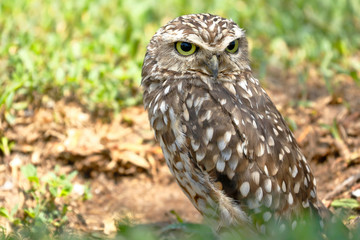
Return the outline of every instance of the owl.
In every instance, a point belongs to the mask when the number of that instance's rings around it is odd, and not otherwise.
[[[323,219],[330,213],[317,198],[316,182],[311,170],[294,137],[281,115],[252,72],[249,62],[247,41],[244,30],[231,20],[209,14],[193,14],[179,17],[171,21],[157,31],[148,45],[142,69],[142,81],[144,106],[148,113],[150,124],[161,147],[168,167],[183,191],[200,213],[207,217],[216,219],[217,229],[234,225],[242,225],[262,232],[266,231],[265,224],[271,220],[280,223],[282,228],[287,227],[295,228],[304,212]]]

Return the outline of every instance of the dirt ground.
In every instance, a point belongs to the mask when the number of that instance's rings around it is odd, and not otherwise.
[[[0,132],[15,144],[9,155],[0,154],[0,207],[4,206],[9,210],[17,204],[21,210],[26,203],[21,189],[26,187],[26,181],[20,173],[20,167],[29,163],[37,165],[39,176],[43,176],[60,164],[60,172],[68,173],[75,169],[79,172],[75,180],[76,187],[89,182],[93,198],[87,201],[73,200],[70,205],[69,221],[70,227],[86,231],[101,231],[109,233],[115,230],[114,219],[128,219],[135,223],[152,223],[163,224],[176,221],[176,217],[169,211],[174,210],[184,221],[200,222],[202,218],[182,192],[175,182],[164,162],[160,147],[155,141],[147,119],[147,114],[141,106],[125,109],[118,115],[108,119],[96,119],[77,103],[64,101],[54,102],[48,97],[42,107],[17,112],[15,123],[9,124],[3,120],[0,121]],[[321,82],[308,82],[306,86],[302,86],[295,82],[280,82],[270,79],[264,84],[267,91],[294,131],[296,138],[311,165],[317,179],[319,196],[328,207],[335,198],[356,198],[353,194],[360,186],[360,88],[350,79],[340,77],[330,96]],[[0,218],[0,225],[8,226],[4,218]],[[81,191],[81,188],[74,187],[74,191]]]

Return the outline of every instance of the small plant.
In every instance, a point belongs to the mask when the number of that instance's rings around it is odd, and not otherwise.
[[[334,120],[333,118],[333,121],[331,125],[329,124],[321,124],[321,127],[331,132],[332,136],[337,140],[342,141],[342,140],[339,130],[338,123],[335,118]]]
[[[332,206],[336,208],[341,207],[339,208],[356,209],[360,209],[360,202],[359,202],[355,199],[348,199],[345,198],[341,199],[337,199],[332,202],[331,205]]]
[[[338,215],[347,223],[351,223],[351,220],[356,219],[358,214],[357,212],[360,210],[360,202],[355,199],[347,198],[341,198],[343,199],[338,199],[334,200],[331,204],[332,207],[334,207]]]
[[[71,172],[68,176],[64,174],[58,175],[58,168],[55,169],[55,173],[51,172],[40,181],[39,176],[38,178],[36,169],[32,164],[21,167],[22,174],[30,181],[30,189],[26,191],[26,196],[35,199],[35,207],[29,207],[24,209],[25,214],[24,219],[25,222],[30,223],[33,221],[40,220],[57,228],[64,226],[67,221],[66,214],[68,210],[67,198],[71,193],[73,186],[71,181],[76,176],[77,172],[75,171]],[[57,203],[58,198],[60,201]]]
[[[12,148],[14,146],[14,142],[9,142],[8,138],[7,138],[3,136],[2,138],[1,136],[0,149],[5,156],[9,156]]]
[[[77,175],[77,171],[74,171],[69,174],[59,174],[59,166],[55,167],[56,170],[39,179],[35,165],[29,164],[21,167],[21,173],[25,176],[29,183],[29,188],[23,190],[25,197],[25,204],[23,208],[23,214],[19,217],[15,217],[16,215],[20,215],[17,207],[13,208],[10,214],[4,207],[0,207],[0,216],[7,218],[12,225],[16,228],[23,227],[28,227],[28,229],[37,229],[38,226],[45,225],[47,230],[50,231],[54,230],[56,233],[61,232],[68,221],[67,217],[69,201],[72,200],[73,179]],[[82,197],[83,200],[89,199],[91,196],[87,187]]]

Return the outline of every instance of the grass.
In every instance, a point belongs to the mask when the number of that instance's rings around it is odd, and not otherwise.
[[[74,178],[78,173],[74,171],[68,174],[59,174],[59,166],[56,166],[54,171],[49,172],[46,176],[40,178],[38,175],[37,169],[32,163],[21,167],[21,172],[26,181],[24,182],[27,187],[23,187],[21,188],[25,201],[20,210],[18,204],[9,212],[5,207],[0,206],[0,217],[6,218],[11,225],[13,231],[21,234],[30,235],[40,231],[40,234],[55,235],[59,233],[63,233],[69,223],[67,217],[70,203],[78,200],[73,192],[74,184]],[[89,188],[83,185],[81,186],[84,190],[78,198],[82,201],[88,200],[91,196]]]
[[[253,66],[261,79],[265,78],[268,67],[275,66],[284,71],[290,71],[299,76],[300,81],[306,81],[308,69],[315,68],[331,93],[337,74],[346,74],[360,84],[359,76],[360,20],[357,14],[360,10],[360,3],[356,0],[324,1],[313,1],[297,0],[293,1],[277,0],[269,2],[265,0],[243,1],[201,1],[178,0],[162,1],[141,0],[137,1],[123,0],[82,0],[76,1],[44,0],[1,0],[0,5],[0,101],[5,119],[12,123],[16,110],[29,108],[29,106],[63,98],[74,98],[92,111],[108,109],[118,111],[123,107],[141,103],[141,94],[139,90],[141,68],[146,46],[154,32],[169,20],[183,14],[209,12],[233,19],[242,27],[246,29],[250,42]]]
[[[245,239],[250,240],[264,240],[269,239],[269,236],[258,234],[250,233],[245,229],[237,228],[228,230],[219,234],[215,234],[208,226],[201,224],[183,223],[179,223],[161,227],[138,225],[133,226],[129,225],[117,225],[117,233],[111,236],[107,236],[100,233],[82,233],[69,229],[59,234],[53,234],[45,224],[41,222],[37,222],[32,226],[20,229],[19,231],[8,234],[3,230],[0,234],[0,240],[41,239],[69,239],[73,240],[78,239],[84,239],[93,240],[97,239],[120,240],[175,240],[179,239],[190,240],[241,240]],[[289,227],[282,231],[270,224],[270,229],[274,230],[271,239],[285,240],[289,239],[298,240],[306,239],[313,240],[336,240],[341,239],[345,240],[349,239],[349,231],[344,228],[341,224],[337,223],[333,224],[323,232],[320,232],[315,221],[307,219],[307,223],[299,226],[294,230]],[[350,230],[352,236],[359,236],[360,232],[360,228]]]

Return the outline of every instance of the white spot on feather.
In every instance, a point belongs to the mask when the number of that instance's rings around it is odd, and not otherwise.
[[[226,144],[223,139],[224,138],[220,138],[219,140],[218,138],[217,145],[220,151],[222,151],[224,148],[225,150]]]
[[[195,152],[199,149],[200,145],[201,144],[193,139],[191,139],[191,145],[193,149]]]
[[[229,131],[225,132],[224,136],[224,140],[226,143],[226,144],[230,141],[231,137],[231,133],[232,132]]]
[[[262,200],[263,196],[263,191],[261,187],[260,187],[256,190],[255,195],[257,200],[260,201]]]
[[[270,193],[272,188],[272,183],[270,179],[266,179],[264,182],[264,188],[266,192]]]
[[[235,117],[233,117],[233,120],[236,125],[239,125],[239,120]]]
[[[200,151],[197,151],[196,154],[196,160],[199,162],[203,160],[205,156],[206,152],[204,151],[205,152]]]
[[[291,193],[289,193],[288,197],[288,201],[289,205],[292,205],[293,203],[293,197]]]
[[[268,169],[266,165],[264,165],[264,171],[267,176],[269,176],[269,174]]]
[[[274,128],[273,127],[273,131],[276,136],[280,135],[279,134],[278,131]]]
[[[272,136],[269,136],[268,141],[269,146],[274,146],[274,140]]]
[[[243,182],[240,187],[240,191],[243,197],[246,197],[248,194],[250,190],[250,186],[249,182]]]
[[[309,201],[307,200],[302,202],[302,205],[304,208],[308,208],[309,206]]]
[[[194,98],[190,97],[186,100],[186,104],[188,108],[192,108],[193,104],[193,99]]]
[[[233,172],[235,170],[237,166],[239,161],[238,160],[237,158],[233,157],[228,161],[228,165]]]
[[[272,195],[270,194],[266,194],[264,197],[264,204],[266,207],[270,207],[272,203]]]
[[[183,116],[185,121],[189,121],[189,113],[186,107],[184,107],[183,110]]]
[[[252,122],[253,127],[256,129],[257,129],[257,125],[254,119]]]
[[[255,184],[258,185],[259,185],[260,179],[260,175],[258,171],[253,171],[255,172],[251,173],[251,177]]]
[[[295,164],[292,169],[292,172],[291,173],[293,178],[295,178],[298,172],[298,170]]]
[[[219,159],[216,164],[216,167],[217,171],[222,172],[224,171],[225,167],[225,162]]]
[[[221,99],[220,102],[221,105],[225,105],[227,101],[226,99]]]
[[[205,142],[207,144],[210,142],[213,136],[214,130],[212,127],[210,127],[206,129]]]
[[[180,94],[183,90],[182,89],[182,81],[177,85],[177,89]]]
[[[227,161],[230,159],[232,152],[232,150],[228,148],[224,149],[222,152],[221,150],[221,155],[224,160]]]
[[[168,94],[170,89],[170,85],[166,87],[164,91],[164,94],[167,95]]]
[[[312,191],[311,189],[310,194],[312,198],[316,198],[316,195],[313,189]]]
[[[257,148],[257,152],[256,153],[258,157],[261,157],[264,153],[265,149],[263,144],[259,143],[261,144],[258,144]]]
[[[169,110],[169,116],[171,121],[174,122],[176,121],[175,116],[175,115],[174,111],[172,107],[170,107]]]
[[[225,85],[226,87],[229,91],[231,93],[234,95],[236,95],[236,91],[233,85],[234,84],[227,84]]]
[[[179,162],[176,162],[175,167],[179,170],[183,170],[183,163],[181,161],[177,161]]]
[[[282,183],[282,191],[285,192],[286,192],[286,184],[284,180]]]
[[[166,101],[162,101],[160,105],[160,109],[162,113],[165,113],[166,109],[167,111],[168,105],[164,102]]]
[[[263,216],[264,221],[267,222],[269,221],[272,215],[271,213],[267,211],[267,212],[264,213]]]
[[[284,146],[284,150],[288,153],[290,153],[290,149],[286,146]]]
[[[244,156],[243,155],[243,145],[240,143],[238,143],[236,147],[237,152],[240,157]]]
[[[299,193],[300,185],[300,184],[298,181],[296,184],[295,182],[294,188],[294,192],[295,194]]]

